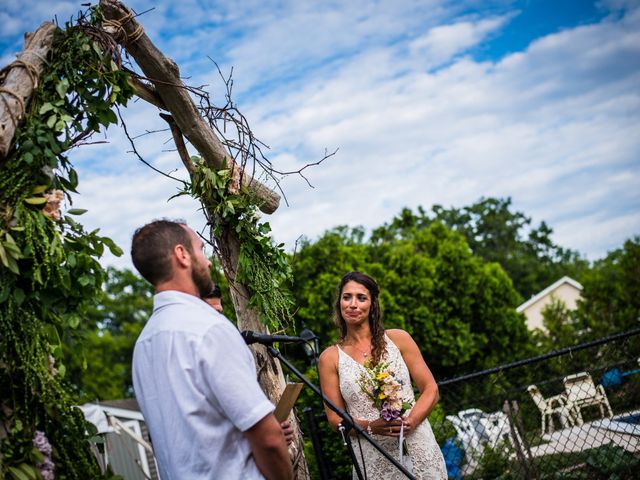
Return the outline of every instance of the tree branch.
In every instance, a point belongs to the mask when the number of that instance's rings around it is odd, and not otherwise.
[[[115,0],[101,0],[100,5],[109,24],[105,29],[112,32],[116,39],[134,58],[146,77],[152,82],[163,104],[172,115],[181,132],[197,150],[209,167],[217,170],[227,168],[235,170],[240,168],[226,152],[223,145],[202,117],[180,78],[178,66],[158,49],[149,38],[128,8]],[[242,185],[247,187],[260,201],[260,209],[266,213],[273,213],[279,205],[280,196],[261,183],[247,175],[242,175]]]

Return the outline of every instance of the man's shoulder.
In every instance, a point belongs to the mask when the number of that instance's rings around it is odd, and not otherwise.
[[[204,302],[196,297],[191,299],[178,296],[171,297],[165,296],[159,301],[154,300],[154,310],[143,330],[143,336],[151,335],[160,332],[190,335],[188,334],[202,335],[211,329],[235,329],[234,325],[225,317],[214,310]]]

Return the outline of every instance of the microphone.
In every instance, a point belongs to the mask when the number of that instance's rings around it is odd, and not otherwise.
[[[271,346],[274,342],[291,343],[303,343],[309,340],[300,337],[283,335],[274,335],[264,334],[246,330],[240,333],[247,345],[250,345],[254,343],[259,343],[266,346]]]

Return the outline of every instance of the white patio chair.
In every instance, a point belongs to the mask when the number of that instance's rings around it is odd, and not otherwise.
[[[502,412],[498,411],[496,412],[483,414],[479,419],[480,424],[483,426],[483,431],[488,445],[489,445],[493,448],[497,447],[501,442],[508,443],[515,447],[514,434],[519,445],[523,445],[522,440],[519,434],[518,429],[514,427],[513,432],[512,430],[507,415]]]
[[[466,409],[458,412],[457,416],[450,415],[446,417],[453,424],[465,452],[468,465],[476,465],[478,460],[482,455],[485,447],[489,445],[492,449],[499,445],[502,441],[514,444],[508,418],[503,412],[486,413],[478,409]],[[518,442],[522,442],[516,428],[515,432]]]
[[[579,425],[583,424],[583,419],[581,409],[585,407],[597,405],[598,406],[602,417],[608,416],[609,418],[613,416],[612,410],[605,392],[604,387],[600,384],[596,387],[589,372],[580,372],[563,378],[568,403],[570,406],[576,418]]]
[[[541,393],[536,385],[529,385],[527,389],[535,404],[541,412],[541,434],[553,433],[554,429],[553,415],[557,413],[560,423],[562,429],[576,424],[576,418],[573,417],[571,407],[568,403],[567,398],[564,394],[561,394],[545,398]]]
[[[482,446],[478,432],[473,424],[467,420],[463,419],[456,415],[449,415],[445,418],[450,421],[456,430],[457,437],[460,442],[465,455],[466,463],[471,466],[477,465],[479,457],[481,456],[483,447]]]

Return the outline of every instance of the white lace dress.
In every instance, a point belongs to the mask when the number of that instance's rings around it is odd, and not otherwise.
[[[447,476],[445,462],[428,420],[426,419],[405,437],[408,453],[404,453],[403,464],[417,479],[430,480],[446,480]],[[373,421],[380,417],[380,412],[373,404],[372,400],[362,391],[357,382],[365,368],[338,347],[339,353],[338,369],[341,393],[346,405],[347,411],[352,417]],[[361,446],[365,464],[367,478],[371,480],[399,480],[407,477],[364,439],[360,439],[359,446],[357,439],[353,439],[352,444],[363,475],[364,471],[360,457],[360,446]],[[408,369],[397,346],[385,335],[387,352],[383,360],[388,362],[397,379],[402,381],[404,398],[413,400],[414,396]],[[393,455],[399,461],[399,438],[386,436],[372,435],[373,439],[377,441],[385,450]],[[352,477],[357,479],[355,468]]]

